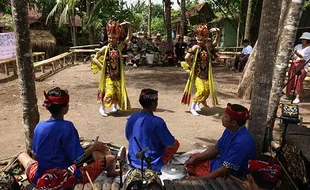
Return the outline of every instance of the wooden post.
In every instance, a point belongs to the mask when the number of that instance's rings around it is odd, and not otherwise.
[[[55,67],[55,63],[53,61],[52,64],[52,72],[54,73],[56,69]]]
[[[41,68],[41,72],[44,73],[45,73],[44,65],[42,65]]]
[[[73,54],[73,52],[70,57],[71,57],[71,61],[72,65],[74,65]]]
[[[12,64],[13,70],[14,75],[17,75],[17,65],[16,61],[11,62],[13,65]]]
[[[4,65],[4,68],[6,75],[9,75],[9,72],[8,67],[6,62]]]

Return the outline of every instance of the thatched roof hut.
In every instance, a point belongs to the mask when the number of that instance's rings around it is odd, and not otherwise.
[[[56,40],[55,38],[49,31],[45,30],[30,30],[31,47],[33,52],[38,51],[46,52],[46,58],[47,58],[53,55],[55,51],[56,45]]]

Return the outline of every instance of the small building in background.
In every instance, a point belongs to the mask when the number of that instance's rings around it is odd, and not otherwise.
[[[211,21],[216,17],[212,9],[208,3],[207,2],[203,2],[205,3],[202,3],[189,7],[187,11],[186,10],[187,27],[193,26],[199,24],[206,23]],[[181,18],[179,17],[177,18],[172,20],[173,29],[175,32],[175,36],[178,34],[180,34],[180,30]],[[185,35],[192,35],[190,34],[186,34],[186,32],[185,31]],[[184,30],[187,31],[187,29]]]

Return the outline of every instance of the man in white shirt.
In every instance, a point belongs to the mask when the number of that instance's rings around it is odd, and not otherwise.
[[[237,69],[240,71],[238,72],[242,72],[247,62],[248,58],[250,55],[252,51],[252,47],[249,44],[249,40],[245,39],[242,43],[244,47],[242,50],[241,55],[236,57],[234,66],[230,69],[233,71],[235,71]]]

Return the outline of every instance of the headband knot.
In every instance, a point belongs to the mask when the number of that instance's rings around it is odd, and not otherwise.
[[[55,104],[63,104],[65,105],[69,103],[69,96],[64,97],[50,96],[44,91],[44,96],[45,98],[43,106],[47,109],[51,106]]]
[[[246,120],[251,119],[251,117],[249,113],[249,111],[246,107],[244,111],[237,111],[233,109],[231,104],[229,102],[227,105],[226,111],[225,109],[225,113],[234,118],[238,120]]]
[[[158,99],[158,94],[149,94],[141,93],[140,95],[140,99],[149,100],[154,100]]]

